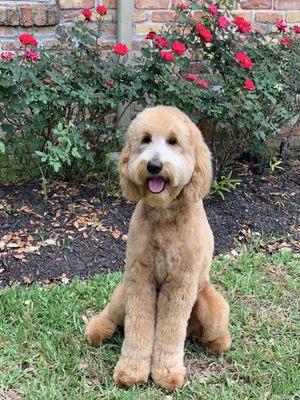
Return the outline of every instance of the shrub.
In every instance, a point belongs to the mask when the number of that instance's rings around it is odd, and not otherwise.
[[[231,15],[229,8],[224,10],[227,0],[219,0],[214,4],[206,0],[201,6],[197,1],[183,2],[179,4],[174,21],[159,34],[151,31],[146,37],[149,44],[142,49],[142,57],[139,62],[142,88],[148,95],[148,103],[163,103],[177,106],[191,115],[197,124],[200,120],[209,121],[210,128],[207,139],[214,154],[216,170],[220,174],[226,164],[242,152],[248,152],[263,162],[268,153],[270,140],[284,124],[300,111],[296,103],[296,94],[300,90],[299,73],[299,41],[297,37],[300,28],[288,28],[282,21],[278,22],[271,32],[259,32],[241,17]]]
[[[0,54],[0,149],[8,159],[17,160],[20,166],[30,174],[41,167],[43,175],[49,175],[51,171],[64,178],[80,180],[99,167],[104,160],[107,153],[118,149],[123,136],[116,125],[116,112],[118,104],[125,102],[129,105],[138,98],[133,83],[135,70],[123,63],[123,56],[128,50],[121,44],[108,51],[102,48],[99,41],[105,16],[101,14],[98,25],[87,21],[78,22],[67,35],[62,36],[62,48],[57,51],[37,50],[34,38],[28,34],[19,36],[24,48],[18,53],[4,52]]]

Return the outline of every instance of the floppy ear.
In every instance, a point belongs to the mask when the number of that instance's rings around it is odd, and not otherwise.
[[[205,197],[208,193],[210,189],[212,178],[212,168],[211,155],[210,151],[203,138],[200,131],[194,123],[186,116],[186,122],[190,131],[192,145],[193,145],[195,153],[195,166],[191,181],[187,184],[183,190],[183,196],[189,201],[195,202]]]
[[[139,190],[133,182],[129,179],[128,174],[128,165],[131,153],[131,149],[129,144],[127,143],[126,143],[121,153],[119,161],[120,184],[122,192],[125,198],[129,199],[128,200],[136,202],[140,200],[141,196]]]

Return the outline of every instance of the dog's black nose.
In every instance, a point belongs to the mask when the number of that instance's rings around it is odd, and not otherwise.
[[[157,174],[162,171],[163,166],[161,162],[159,160],[155,159],[151,160],[147,163],[147,169],[149,173],[153,174]]]

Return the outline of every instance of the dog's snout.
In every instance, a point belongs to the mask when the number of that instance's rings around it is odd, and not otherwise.
[[[162,171],[163,166],[161,162],[162,161],[160,161],[156,159],[151,159],[147,164],[147,169],[149,173],[153,174],[157,174]]]

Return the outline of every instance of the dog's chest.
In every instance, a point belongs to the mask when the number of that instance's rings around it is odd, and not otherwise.
[[[168,241],[163,240],[159,242],[156,242],[153,247],[154,265],[154,276],[157,283],[159,287],[164,283],[171,271],[176,269],[179,264],[180,260],[180,256],[179,251],[176,247],[169,244]]]
[[[163,284],[168,274],[170,267],[170,265],[166,259],[166,257],[161,253],[163,252],[158,252],[155,254],[154,263],[154,274],[156,281],[159,286]]]

